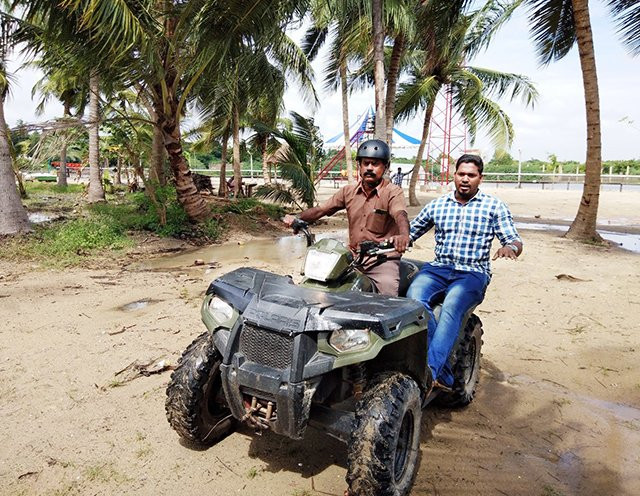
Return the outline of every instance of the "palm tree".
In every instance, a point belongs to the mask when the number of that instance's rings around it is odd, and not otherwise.
[[[193,0],[161,2],[149,0],[135,2],[72,0],[62,3],[56,0],[19,0],[25,9],[25,18],[45,18],[58,28],[70,19],[76,17],[82,22],[74,24],[77,32],[90,34],[91,45],[97,47],[92,62],[101,62],[99,74],[118,76],[122,84],[142,88],[150,97],[158,120],[180,202],[191,219],[197,220],[209,217],[209,208],[195,188],[188,165],[183,153],[180,122],[199,80],[204,77],[216,78],[233,59],[234,52],[249,46],[257,53],[266,53],[269,57],[275,44],[279,44],[290,21],[303,15],[307,2],[265,0],[251,4],[232,1]],[[238,122],[240,111],[236,109],[232,113]]]
[[[523,76],[470,66],[466,60],[487,44],[491,36],[512,11],[515,5],[506,5],[499,2],[489,2],[477,11],[461,15],[451,24],[439,23],[441,6],[434,2],[421,11],[419,22],[421,29],[422,50],[417,50],[412,54],[413,64],[409,80],[401,85],[397,103],[398,117],[407,118],[414,116],[421,109],[425,110],[422,136],[410,182],[409,203],[413,206],[419,205],[415,190],[431,119],[437,95],[443,90],[451,92],[453,105],[467,125],[473,142],[479,127],[488,127],[491,138],[498,147],[509,145],[513,137],[513,131],[510,119],[491,97],[502,97],[508,94],[512,100],[521,95],[526,104],[533,104],[537,93],[531,82]]]
[[[546,65],[552,61],[562,59],[577,43],[581,67],[584,90],[587,130],[585,177],[582,195],[578,211],[566,235],[567,237],[587,242],[592,241],[603,242],[596,230],[602,167],[600,106],[596,64],[589,11],[588,0],[527,0],[530,10],[529,21],[541,64]],[[607,0],[613,16],[619,24],[624,43],[630,46],[634,54],[640,53],[640,35],[638,29],[640,6],[639,0]]]
[[[9,88],[9,77],[6,70],[6,60],[7,54],[11,47],[11,36],[16,24],[3,16],[0,19],[0,235],[29,232],[31,229],[27,214],[21,202],[17,187],[12,158],[10,137],[4,114],[4,104]]]
[[[78,115],[83,114],[88,92],[88,81],[83,81],[75,70],[69,70],[69,64],[63,61],[55,66],[46,66],[40,62],[35,65],[45,72],[45,76],[37,82],[32,90],[32,95],[39,92],[42,98],[36,109],[38,116],[43,113],[46,104],[51,97],[57,98],[63,104],[63,113],[62,122],[66,123],[72,115],[71,109],[75,108]],[[66,136],[69,132],[63,128],[60,132],[62,138],[59,154],[58,186],[67,187],[67,152],[68,140]]]
[[[308,209],[314,205],[315,197],[314,173],[318,168],[322,159],[322,142],[319,136],[319,131],[313,120],[292,112],[292,121],[290,130],[287,126],[278,129],[255,125],[263,132],[268,132],[280,141],[271,155],[279,170],[281,178],[289,183],[289,187],[282,184],[262,185],[257,191],[255,195],[284,203],[295,204],[300,208],[299,199]]]

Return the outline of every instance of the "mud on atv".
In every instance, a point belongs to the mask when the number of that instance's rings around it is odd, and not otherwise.
[[[450,359],[455,381],[451,393],[433,391],[430,371],[426,364],[428,314],[421,303],[404,297],[390,297],[377,294],[374,283],[358,270],[369,263],[382,263],[394,248],[384,243],[363,242],[357,258],[339,241],[326,238],[315,243],[304,222],[293,225],[304,233],[310,246],[305,259],[303,281],[297,286],[291,278],[251,268],[240,268],[215,279],[209,286],[200,312],[207,331],[197,337],[184,352],[167,388],[166,411],[169,424],[182,438],[198,445],[211,446],[232,432],[238,422],[245,422],[257,429],[268,429],[292,439],[302,439],[309,424],[348,444],[347,481],[351,495],[409,495],[419,466],[421,410],[433,400],[448,407],[463,406],[472,401],[478,379],[482,324],[474,314],[467,318]],[[400,292],[403,296],[422,262],[402,260]]]

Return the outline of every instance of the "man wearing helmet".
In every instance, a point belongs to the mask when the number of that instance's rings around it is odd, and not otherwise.
[[[346,185],[322,205],[305,210],[297,217],[307,222],[313,222],[324,216],[330,216],[342,209],[346,209],[349,225],[349,248],[355,252],[362,241],[375,241],[392,240],[397,252],[401,254],[406,251],[409,241],[409,224],[402,189],[383,177],[390,164],[390,149],[382,140],[369,140],[362,143],[358,149],[356,157],[360,179],[358,183]],[[397,296],[399,280],[399,259],[393,259],[365,270],[381,294]],[[296,217],[292,215],[286,215],[282,221],[290,226]]]

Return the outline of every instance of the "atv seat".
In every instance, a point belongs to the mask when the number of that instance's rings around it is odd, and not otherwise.
[[[399,285],[398,296],[405,297],[410,284],[418,273],[424,262],[416,260],[406,259],[401,259],[400,264],[400,280]]]

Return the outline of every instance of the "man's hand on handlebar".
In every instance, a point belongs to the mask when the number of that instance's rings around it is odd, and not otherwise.
[[[286,214],[282,219],[283,223],[287,225],[289,227],[291,227],[293,223],[297,218],[296,216],[290,214]]]
[[[410,242],[410,238],[406,235],[399,234],[394,236],[384,241],[388,241],[392,243],[396,251],[400,253],[404,253],[408,247]]]

